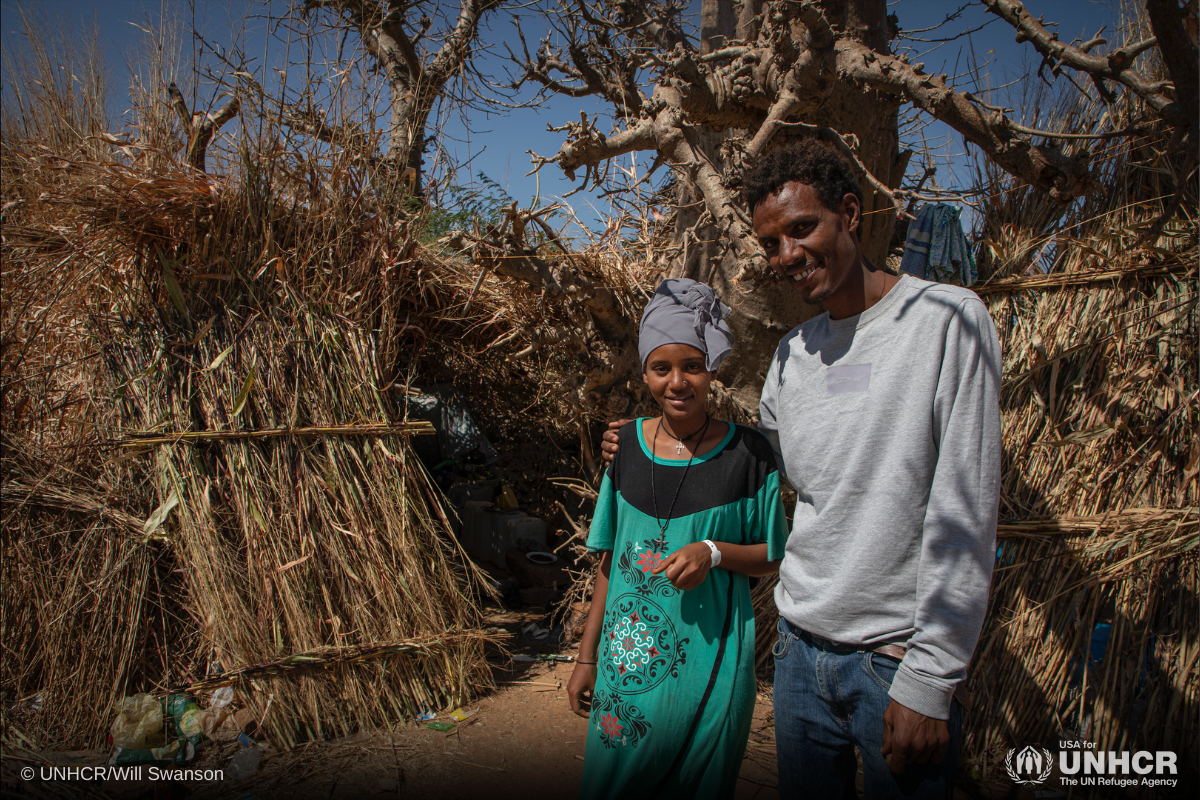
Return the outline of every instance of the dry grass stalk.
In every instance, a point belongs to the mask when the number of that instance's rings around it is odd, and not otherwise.
[[[362,425],[311,427],[294,428],[290,427],[250,430],[187,431],[157,435],[131,434],[130,438],[114,443],[117,447],[130,448],[139,448],[153,445],[172,444],[191,442],[246,440],[286,437],[357,436],[392,436],[431,435],[437,433],[431,423],[422,420],[400,425]]]
[[[3,556],[0,560],[0,579],[5,587],[0,604],[0,630],[3,634],[3,690],[8,699],[19,701],[5,716],[5,724],[18,724],[28,734],[28,746],[53,743],[98,744],[114,698],[163,684],[162,655],[169,639],[172,647],[195,648],[195,630],[181,632],[178,617],[183,610],[168,597],[179,585],[172,560],[160,545],[143,541],[140,520],[119,505],[123,498],[110,495],[110,487],[59,461],[57,453],[40,452],[5,435],[3,466]],[[38,711],[22,712],[22,708],[41,701]]]
[[[1082,273],[1031,275],[1021,276],[992,281],[977,288],[977,294],[984,296],[1035,289],[1062,288],[1073,286],[1083,286],[1096,283],[1114,283],[1129,278],[1148,278],[1173,273],[1186,273],[1195,271],[1195,265],[1179,259],[1172,259],[1166,263],[1160,263],[1153,261],[1119,268],[1095,270]]]
[[[180,363],[168,361],[153,340],[113,336],[110,391],[123,398],[121,426],[129,428],[222,431],[243,423],[253,430],[343,427],[340,422],[353,422],[349,435],[326,432],[313,437],[237,438],[158,446],[145,463],[159,504],[178,502],[169,541],[185,570],[188,606],[203,631],[203,647],[178,674],[209,678],[205,665],[216,660],[224,672],[332,648],[364,648],[383,655],[393,643],[479,628],[476,598],[482,590],[474,567],[456,548],[437,516],[440,503],[424,472],[400,436],[379,434],[389,417],[370,337],[356,326],[313,313],[242,319],[227,311]],[[345,735],[360,726],[385,725],[427,709],[461,703],[491,682],[483,654],[484,633],[447,638],[438,649],[413,650],[384,662],[334,660],[328,670],[289,675],[287,679],[248,677],[240,683],[246,702],[261,715],[270,701],[275,709],[264,722],[274,741],[289,746],[305,738]],[[234,355],[218,359],[236,338]]]
[[[251,681],[286,675],[292,672],[331,668],[337,665],[350,664],[370,659],[400,656],[420,659],[436,656],[464,640],[477,640],[481,643],[493,639],[477,630],[451,631],[410,640],[341,647],[327,647],[305,653],[291,655],[271,661],[230,670],[186,686],[178,690],[191,694],[209,692],[224,686],[241,686],[245,692],[251,690]]]

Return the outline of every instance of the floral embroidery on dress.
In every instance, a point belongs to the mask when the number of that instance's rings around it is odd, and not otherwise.
[[[662,553],[647,550],[641,553],[636,562],[643,572],[650,572],[662,561],[664,557]]]
[[[638,743],[648,735],[652,727],[639,708],[631,704],[619,694],[597,691],[592,704],[592,715],[600,735],[600,739],[606,748],[612,748],[618,745],[628,745],[636,748]]]
[[[656,596],[669,597],[680,592],[663,574],[655,575],[651,573],[652,569],[665,558],[667,547],[666,540],[658,540],[646,540],[639,544],[627,542],[616,560],[617,565],[630,589],[648,597]]]
[[[686,639],[679,639],[672,620],[658,605],[635,594],[623,594],[615,600],[605,614],[603,646],[599,662],[607,685],[621,693],[636,694],[650,690],[668,676],[678,677],[678,668],[686,662]]]
[[[623,727],[620,723],[619,719],[613,714],[602,714],[600,718],[600,726],[606,736],[610,738],[615,738],[619,737]]]
[[[657,650],[654,646],[654,641],[647,628],[636,613],[619,621],[617,626],[610,635],[612,659],[622,674],[629,670],[644,669],[650,662],[652,650],[657,655]]]

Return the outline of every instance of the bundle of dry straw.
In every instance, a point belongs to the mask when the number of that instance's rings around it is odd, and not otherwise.
[[[460,704],[490,683],[479,611],[483,583],[450,535],[441,500],[405,441],[420,428],[404,423],[388,389],[430,336],[468,350],[494,309],[484,297],[467,306],[471,277],[453,264],[419,252],[405,222],[388,223],[361,207],[366,177],[343,163],[326,164],[325,193],[296,196],[296,183],[267,176],[288,174],[282,148],[243,154],[255,170],[218,180],[156,157],[99,159],[87,148],[52,147],[9,131],[4,138],[3,330],[4,388],[3,689],[7,698],[40,698],[20,723],[41,746],[82,746],[102,743],[113,703],[128,693],[233,684],[277,745],[395,722],[425,709]]]
[[[326,433],[313,436],[170,441],[142,450],[159,509],[174,506],[170,543],[185,570],[183,581],[212,666],[197,678],[327,648],[379,648],[420,641],[421,650],[391,650],[402,657],[371,662],[343,661],[302,675],[238,677],[237,684],[262,714],[269,702],[289,712],[264,717],[273,740],[290,746],[300,738],[340,735],[362,724],[383,724],[464,700],[490,681],[483,656],[474,569],[446,534],[438,497],[403,439],[395,434]],[[162,432],[329,427],[353,422],[386,426],[389,418],[369,338],[359,327],[309,311],[244,320],[229,312],[186,352],[187,364],[172,364],[157,344],[111,347],[112,395],[122,398],[123,425]]]

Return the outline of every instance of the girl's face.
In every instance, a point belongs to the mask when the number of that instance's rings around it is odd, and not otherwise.
[[[672,423],[679,422],[686,430],[688,423],[703,419],[705,402],[715,373],[707,372],[704,354],[695,347],[684,344],[667,344],[654,349],[647,359],[643,376],[655,400]]]

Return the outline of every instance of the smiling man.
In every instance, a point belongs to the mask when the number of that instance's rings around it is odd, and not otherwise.
[[[773,269],[809,302],[822,304],[826,312],[791,331],[780,343],[762,391],[760,424],[799,498],[775,596],[781,616],[775,655],[775,723],[782,797],[854,796],[855,745],[863,757],[866,797],[952,797],[963,711],[956,699],[983,622],[993,564],[1000,478],[999,343],[984,304],[970,290],[889,274],[866,261],[858,242],[863,196],[850,164],[821,141],[801,138],[773,150],[744,177],[743,192],[753,213],[754,228]]]

